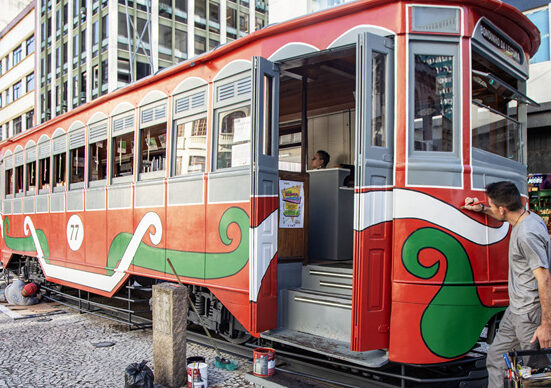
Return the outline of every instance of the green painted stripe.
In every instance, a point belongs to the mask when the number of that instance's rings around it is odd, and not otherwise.
[[[161,272],[168,272],[166,258],[170,258],[178,275],[191,278],[202,279],[215,279],[233,275],[241,270],[249,260],[249,217],[243,209],[236,207],[231,207],[224,212],[219,223],[219,239],[227,246],[231,245],[232,241],[227,235],[228,228],[231,224],[235,224],[239,227],[241,234],[241,239],[236,249],[230,252],[222,253],[187,252],[153,247],[141,242],[132,262],[136,266]],[[110,276],[130,243],[133,235],[129,233],[120,233],[114,238],[109,250],[107,266],[107,272]]]
[[[484,306],[481,302],[474,284],[474,277],[469,258],[464,248],[458,240],[441,230],[429,227],[417,230],[408,237],[403,246],[402,253],[402,260],[405,268],[416,277],[423,279],[429,279],[436,275],[440,268],[440,260],[429,266],[422,265],[419,261],[419,255],[422,250],[430,248],[437,250],[445,257],[446,274],[440,289],[425,310],[421,319],[421,332],[423,340],[429,349],[438,356],[445,358],[455,358],[467,353],[478,340],[483,328],[490,318],[504,308],[495,308]]]
[[[10,226],[9,225],[9,218],[5,216],[4,221],[4,240],[7,246],[11,249],[16,251],[27,252],[36,252],[36,248],[33,239],[31,234],[27,237],[11,237],[8,235]],[[44,254],[44,259],[49,258],[49,248],[47,239],[44,232],[38,228],[36,231],[39,242],[40,245]],[[48,260],[45,261],[49,262]]]

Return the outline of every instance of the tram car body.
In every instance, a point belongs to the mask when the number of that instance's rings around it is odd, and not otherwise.
[[[515,8],[496,0],[458,1],[414,1],[363,0],[270,26],[101,97],[8,140],[1,145],[2,203],[2,262],[5,268],[15,256],[36,259],[47,281],[112,297],[130,276],[176,281],[165,259],[170,258],[181,280],[211,302],[221,303],[236,321],[224,333],[235,340],[241,332],[303,347],[369,366],[380,366],[390,361],[420,364],[441,363],[462,357],[474,346],[487,322],[507,306],[507,245],[509,226],[460,209],[466,195],[485,198],[484,189],[489,182],[507,179],[515,182],[523,195],[527,194],[525,159],[528,62],[539,46],[539,31]],[[327,169],[309,170],[309,159],[319,148],[329,151],[332,159]]]

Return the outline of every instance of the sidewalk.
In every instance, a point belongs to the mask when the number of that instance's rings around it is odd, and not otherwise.
[[[152,369],[152,330],[140,330],[130,331],[123,325],[90,315],[80,314],[68,308],[62,308],[66,313],[16,320],[0,311],[0,387],[98,387],[124,387],[124,371],[129,364],[147,359],[148,365]],[[208,375],[209,387],[252,387],[253,385],[245,380],[246,373],[252,371],[252,365],[247,359],[230,356],[240,365],[237,371],[220,370],[214,367],[215,350],[191,343],[187,343],[187,357],[204,356],[209,364]],[[113,346],[95,347],[94,344],[112,342]]]

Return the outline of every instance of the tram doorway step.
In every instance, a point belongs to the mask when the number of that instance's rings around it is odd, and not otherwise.
[[[266,378],[256,376],[251,373],[247,373],[245,376],[245,380],[253,384],[255,388],[293,388],[297,387],[306,388],[317,388],[334,387],[335,385],[324,384],[323,382],[315,381],[307,377],[289,373],[282,371],[277,371],[274,375]]]

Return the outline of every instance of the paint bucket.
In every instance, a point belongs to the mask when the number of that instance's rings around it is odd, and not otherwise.
[[[208,388],[208,364],[201,362],[194,362],[187,365],[187,388]]]
[[[253,374],[256,376],[263,377],[272,376],[275,371],[275,353],[274,349],[268,348],[255,348],[253,354]]]
[[[186,358],[186,365],[188,365],[192,363],[205,363],[206,361],[205,357],[201,356],[192,356]]]

